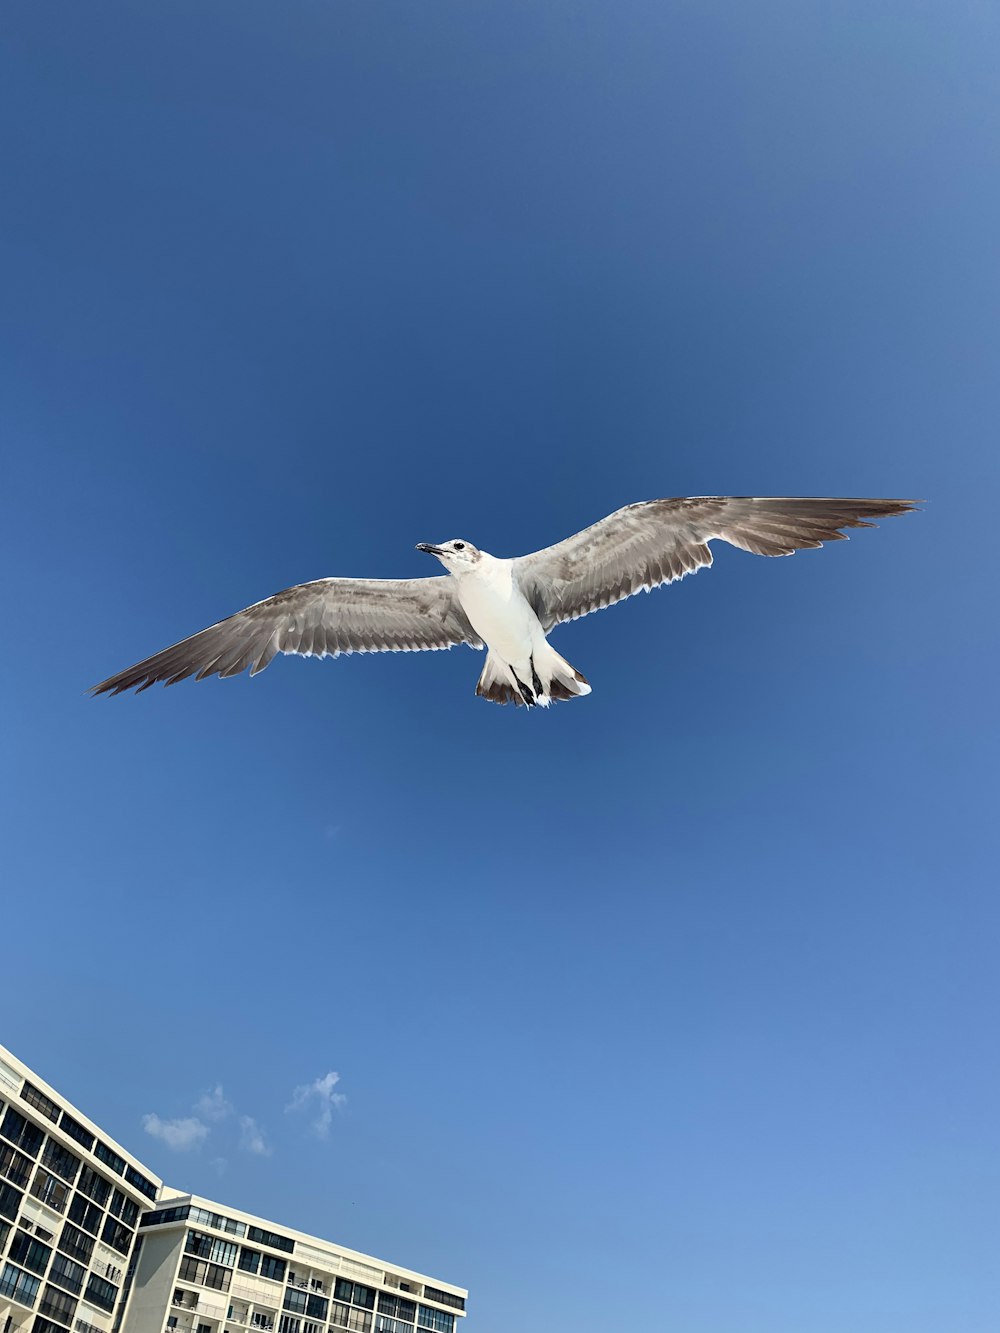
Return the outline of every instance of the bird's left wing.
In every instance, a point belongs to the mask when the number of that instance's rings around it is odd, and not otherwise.
[[[628,505],[558,544],[514,560],[514,575],[545,629],[613,604],[636,593],[674,581],[713,562],[708,543],[718,538],[757,555],[778,556],[843,538],[842,528],[873,526],[863,520],[910,511],[915,501],[871,498],[753,497],[676,497]]]
[[[117,694],[135,687],[137,693],[159,681],[170,685],[193,675],[199,680],[214,674],[227,678],[250,668],[252,675],[265,668],[277,653],[338,657],[341,653],[448,649],[463,642],[475,647],[482,646],[454,595],[452,578],[445,576],[407,580],[324,579],[294,586],[250,607],[166,649],[93,687],[92,694]]]

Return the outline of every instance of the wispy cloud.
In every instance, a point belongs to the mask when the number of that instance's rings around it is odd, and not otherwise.
[[[240,1117],[240,1135],[239,1146],[241,1150],[255,1155],[264,1156],[271,1156],[272,1149],[266,1142],[263,1132],[253,1117],[244,1115]]]
[[[166,1144],[173,1151],[188,1151],[200,1146],[209,1135],[209,1128],[199,1117],[191,1117],[166,1120],[151,1112],[143,1117],[142,1123],[146,1132]]]
[[[147,1133],[161,1141],[174,1151],[190,1151],[201,1147],[211,1135],[217,1136],[217,1129],[236,1114],[236,1108],[226,1096],[221,1082],[216,1084],[200,1096],[193,1106],[194,1115],[168,1120],[154,1113],[143,1116],[142,1124]],[[229,1139],[229,1146],[259,1156],[270,1156],[273,1151],[267,1141],[265,1132],[254,1117],[242,1114],[237,1117],[237,1126],[222,1134]],[[220,1175],[227,1168],[227,1158],[219,1154],[208,1162]],[[220,1146],[225,1151],[227,1143],[223,1142]],[[218,1150],[214,1136],[213,1145]]]
[[[233,1112],[233,1105],[225,1098],[221,1082],[212,1089],[201,1096],[196,1104],[194,1109],[202,1116],[209,1120],[217,1122],[226,1118]]]
[[[319,1137],[324,1138],[328,1135],[334,1112],[341,1110],[347,1100],[346,1095],[333,1091],[340,1080],[340,1074],[331,1070],[325,1075],[294,1089],[291,1102],[284,1108],[289,1112],[311,1109],[318,1113],[310,1123],[313,1130]]]

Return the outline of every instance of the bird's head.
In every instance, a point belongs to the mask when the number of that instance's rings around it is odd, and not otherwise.
[[[482,553],[470,542],[460,539],[448,541],[439,545],[423,543],[418,544],[416,549],[435,556],[444,566],[448,572],[455,575],[465,573],[474,568],[482,558]]]

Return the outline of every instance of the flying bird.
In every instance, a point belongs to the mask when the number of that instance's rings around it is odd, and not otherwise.
[[[107,679],[92,689],[94,695],[141,691],[158,682],[170,685],[188,677],[233,676],[249,668],[251,676],[264,669],[277,653],[336,657],[343,653],[448,649],[461,643],[488,653],[475,693],[495,703],[534,706],[590,694],[589,681],[549,645],[547,636],[554,627],[712,565],[711,542],[718,539],[759,556],[782,556],[846,537],[840,529],[874,526],[864,520],[909,512],[917,502],[901,499],[696,497],[660,499],[629,505],[553,546],[513,559],[499,559],[464,539],[416,546],[443,564],[445,575],[403,580],[327,578],[297,585],[253,605]]]

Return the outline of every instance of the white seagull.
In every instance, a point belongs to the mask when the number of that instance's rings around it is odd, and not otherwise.
[[[781,556],[845,537],[839,529],[874,526],[863,520],[908,512],[918,502],[901,499],[698,497],[661,499],[629,505],[554,546],[514,559],[499,559],[464,539],[416,546],[437,558],[448,572],[443,576],[402,580],[328,578],[297,585],[253,605],[93,687],[93,695],[145,689],[159,681],[169,685],[186,678],[261,672],[277,653],[325,656],[356,652],[436,650],[463,644],[488,651],[476,693],[495,703],[533,706],[590,694],[588,680],[551,647],[546,636],[557,625],[611,605],[636,593],[669,583],[712,563],[709,542],[719,539],[757,555]]]

